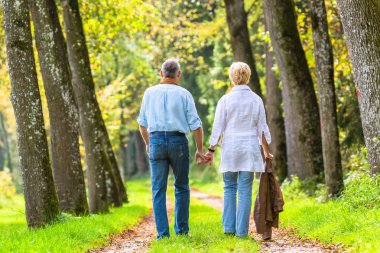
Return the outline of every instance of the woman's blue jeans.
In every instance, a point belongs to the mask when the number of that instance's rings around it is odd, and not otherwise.
[[[224,194],[223,217],[222,216],[224,231],[226,233],[236,233],[236,236],[241,237],[247,236],[249,227],[249,222],[251,210],[252,196],[252,184],[254,176],[253,172],[240,171],[242,172],[227,172],[223,173],[224,187]],[[237,206],[236,196],[238,193],[238,204]]]
[[[156,227],[158,234],[157,239],[161,239],[163,237],[169,237],[169,227],[167,214],[166,199],[167,183],[169,171],[169,166],[172,168],[175,181],[175,218],[174,229],[177,234],[187,234],[189,230],[188,222],[189,218],[190,189],[189,186],[189,156],[188,141],[185,135],[170,135],[170,132],[158,133],[150,136],[149,155],[152,186],[152,192],[153,208],[155,219]]]

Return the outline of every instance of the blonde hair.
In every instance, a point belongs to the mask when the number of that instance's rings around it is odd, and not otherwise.
[[[236,85],[245,84],[247,84],[248,83],[250,79],[251,73],[250,67],[245,63],[241,62],[235,62],[230,66],[229,71],[229,77],[232,83]]]

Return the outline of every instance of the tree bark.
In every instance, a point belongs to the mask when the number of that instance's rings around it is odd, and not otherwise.
[[[380,3],[373,1],[345,0],[338,0],[338,7],[347,41],[351,62],[352,62],[359,103],[361,118],[367,151],[368,158],[371,170],[371,176],[380,173],[380,78]]]
[[[4,171],[5,167],[5,150],[2,140],[2,132],[0,128],[0,171]]]
[[[123,202],[127,203],[129,202],[126,188],[122,179],[116,158],[107,130],[103,119],[102,120],[102,127],[104,135],[103,136],[103,148],[105,148],[105,150],[108,156],[109,161],[110,161],[112,173],[115,180],[115,182],[117,186],[119,194]]]
[[[129,132],[128,136],[127,151],[127,158],[128,170],[128,174],[129,176],[133,175],[137,173],[137,169],[136,156],[136,151],[134,137],[133,132]]]
[[[320,175],[323,170],[321,139],[320,123],[318,106],[312,80],[303,48],[300,39],[297,27],[294,8],[292,0],[264,0],[264,8],[266,21],[274,50],[276,61],[278,65],[283,86],[284,109],[285,115],[286,144],[288,167],[288,175],[297,175],[301,180],[311,177]]]
[[[327,13],[324,0],[309,0],[309,5],[313,30],[314,52],[316,63],[316,70],[319,98],[319,109],[321,122],[322,140],[323,159],[325,172],[325,180],[328,190],[329,195],[334,196],[339,195],[343,188],[343,176],[340,149],[336,102],[334,80],[334,71],[333,50],[329,34]]]
[[[256,68],[256,66],[252,51],[249,35],[248,27],[247,22],[247,15],[244,8],[244,0],[224,0],[225,4],[227,20],[230,36],[231,46],[233,51],[233,55],[234,61],[239,61],[244,62],[250,66],[251,72],[251,76],[249,84],[250,88],[258,95],[262,97],[259,77]]]
[[[124,103],[120,102],[120,106],[121,110],[120,119],[119,139],[119,159],[121,162],[122,174],[125,180],[128,176],[127,171],[128,173],[127,154],[126,140],[127,138],[125,128],[126,119],[125,121],[124,113],[122,109],[123,108],[123,104]]]
[[[88,212],[88,208],[83,174],[79,150],[78,117],[78,113],[75,101],[65,42],[59,20],[56,5],[54,0],[29,0],[29,5],[35,27],[35,32],[36,42],[48,105],[51,129],[53,172],[60,205],[62,211],[69,212],[79,215]],[[101,210],[106,210],[106,207],[101,206]]]
[[[112,166],[109,159],[108,160],[107,155],[103,149],[104,155],[107,159],[105,160],[106,164],[105,169],[106,180],[107,188],[107,195],[108,203],[109,205],[113,205],[114,207],[118,207],[122,206],[123,202],[119,193],[119,189],[118,189],[115,176],[112,172]]]
[[[10,172],[13,172],[13,166],[11,152],[9,144],[8,135],[7,131],[5,127],[5,118],[2,112],[0,112],[0,126],[2,129],[3,135],[2,133],[3,143],[5,149],[7,164],[7,166]]]
[[[266,73],[266,78],[265,82],[266,88],[266,105],[268,121],[268,125],[271,133],[272,139],[270,146],[271,151],[274,156],[273,162],[273,166],[280,180],[283,181],[287,176],[287,168],[286,145],[286,141],[284,121],[282,105],[281,105],[283,100],[281,90],[279,86],[280,83],[273,69],[274,65],[274,57],[273,53],[269,49],[269,45],[266,45],[265,51],[266,55],[265,61]]]
[[[29,14],[26,0],[2,0],[2,7],[4,18],[4,24],[6,36],[6,42],[9,70],[12,88],[11,94],[11,98],[16,117],[17,129],[17,138],[19,150],[20,161],[20,165],[23,181],[26,210],[26,216],[28,227],[37,227],[42,226],[53,220],[59,214],[59,206],[54,184],[49,157],[48,146],[47,142],[40,96],[34,57]]]
[[[145,144],[139,131],[134,131],[134,136],[136,151],[136,158],[137,170],[139,174],[142,174],[148,171],[149,170],[149,166],[146,155],[146,151]]]
[[[81,17],[78,2],[77,0],[61,0],[68,47],[68,53],[70,65],[73,76],[73,82],[74,90],[78,104],[80,116],[80,124],[82,136],[85,144],[86,154],[86,159],[88,162],[89,176],[94,176],[102,170],[106,170],[106,174],[113,178],[111,181],[115,183],[114,194],[118,194],[126,202],[126,191],[112,147],[110,144],[107,130],[104,123],[99,105],[96,98],[94,81],[92,75],[88,51]],[[93,209],[94,206],[90,197],[90,209]],[[116,201],[114,206],[121,206]],[[96,185],[89,185],[92,189]],[[113,184],[108,184],[113,187]],[[108,166],[112,167],[106,168]]]

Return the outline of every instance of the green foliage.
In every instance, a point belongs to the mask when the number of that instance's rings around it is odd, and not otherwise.
[[[288,178],[285,179],[281,186],[282,190],[283,190],[284,194],[291,198],[296,198],[309,196],[311,197],[315,197],[321,202],[323,202],[327,200],[327,192],[326,188],[324,184],[315,184],[316,179],[312,178],[308,178],[308,179],[301,181],[297,176],[293,175],[290,179]]]
[[[42,229],[32,230],[28,230],[26,225],[24,213],[24,203],[21,195],[17,195],[7,201],[4,205],[0,205],[0,252],[66,252],[70,253],[77,252],[85,252],[89,249],[99,247],[107,242],[110,233],[116,233],[133,226],[139,222],[142,218],[150,212],[150,188],[148,182],[142,180],[128,183],[128,192],[131,203],[119,208],[112,208],[109,214],[97,215],[93,215],[80,218],[72,217],[68,215],[62,215],[54,224]]]
[[[345,181],[345,189],[342,195],[339,200],[344,207],[350,210],[367,209],[371,209],[373,208],[380,209],[380,175],[377,175],[371,178],[366,172],[352,172]]]
[[[12,181],[12,177],[10,173],[5,171],[0,171],[0,198],[4,197],[9,198],[13,197],[16,193],[16,189]],[[0,203],[0,208],[1,206],[1,201]]]

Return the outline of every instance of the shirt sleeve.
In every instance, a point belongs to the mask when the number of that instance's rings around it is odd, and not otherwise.
[[[262,100],[260,100],[259,111],[259,117],[257,129],[258,129],[258,134],[259,144],[262,145],[262,135],[264,134],[265,137],[268,144],[272,143],[271,142],[271,135],[266,120],[266,116],[264,106]]]
[[[210,139],[209,144],[213,146],[217,144],[219,140],[225,129],[226,123],[225,101],[225,100],[222,96],[217,105],[214,119],[213,126]]]
[[[147,91],[145,91],[142,101],[139,115],[137,119],[138,124],[144,127],[148,127],[147,116],[147,95]]]
[[[197,129],[202,126],[202,122],[197,112],[194,100],[191,94],[188,94],[186,97],[186,116],[187,122],[191,130],[193,131]]]

